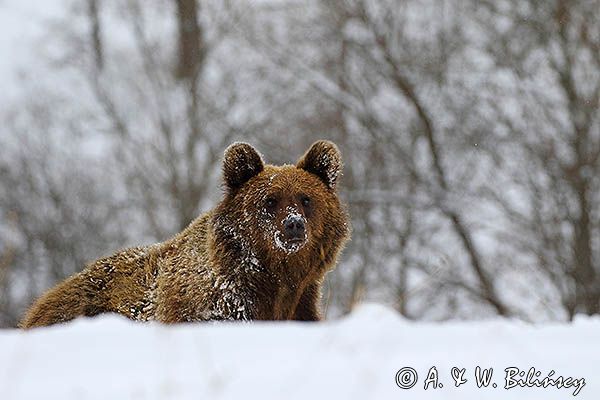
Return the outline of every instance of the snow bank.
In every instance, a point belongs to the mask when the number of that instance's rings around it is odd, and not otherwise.
[[[467,398],[506,399],[567,399],[572,397],[582,377],[586,383],[575,398],[600,399],[600,318],[580,318],[570,325],[531,326],[520,322],[501,320],[485,322],[417,323],[404,320],[393,311],[376,305],[365,305],[345,319],[318,324],[283,323],[159,325],[134,323],[117,316],[103,316],[93,319],[80,319],[70,324],[35,330],[30,332],[0,331],[0,399],[103,399],[310,399],[315,398],[338,399],[463,399]],[[532,367],[541,373],[539,381],[554,370],[552,377],[574,378],[569,388],[532,387],[504,389],[507,367],[517,367],[525,371]],[[418,382],[411,389],[402,389],[396,385],[396,372],[405,367],[412,367],[418,375]],[[478,388],[475,379],[476,366],[493,369],[492,380],[487,388]],[[468,381],[456,388],[452,376],[452,367],[465,368],[463,377]],[[401,384],[410,384],[410,372],[398,375]],[[438,374],[438,387],[434,390],[434,367]],[[428,374],[432,381],[427,390],[423,387]],[[460,372],[454,369],[454,376],[459,379]]]

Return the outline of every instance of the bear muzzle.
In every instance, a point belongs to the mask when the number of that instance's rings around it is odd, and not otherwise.
[[[308,241],[307,223],[305,218],[300,214],[296,212],[291,212],[281,222],[280,228],[275,232],[274,239],[277,247],[289,254],[294,253],[301,249]]]
[[[295,215],[290,215],[283,221],[284,231],[284,237],[286,241],[293,242],[301,242],[306,240],[306,235],[305,220],[301,216]]]

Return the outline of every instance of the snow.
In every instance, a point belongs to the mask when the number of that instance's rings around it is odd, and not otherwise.
[[[511,320],[493,320],[481,322],[422,323],[408,322],[390,309],[369,303],[358,308],[349,316],[340,320],[309,324],[295,322],[273,323],[204,323],[170,326],[137,323],[112,315],[77,320],[69,324],[24,332],[14,330],[0,332],[0,399],[7,399],[231,399],[245,398],[278,399],[396,399],[408,396],[412,399],[532,399],[572,399],[575,388],[536,387],[504,389],[505,368],[516,367],[526,371],[532,366],[541,372],[540,380],[554,370],[553,378],[560,376],[586,380],[576,398],[597,399],[600,394],[600,346],[600,318],[577,318],[573,324],[530,325]],[[418,383],[410,389],[400,389],[395,382],[396,372],[405,367],[412,367],[418,374]],[[498,387],[477,388],[474,374],[477,366],[493,369],[492,380]],[[434,365],[443,387],[424,389],[424,379]],[[466,383],[455,388],[451,375],[452,367],[465,368]]]

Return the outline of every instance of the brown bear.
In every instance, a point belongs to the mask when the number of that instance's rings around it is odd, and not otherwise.
[[[324,275],[332,269],[350,233],[347,213],[336,192],[336,184],[342,168],[341,154],[335,144],[328,141],[315,142],[296,165],[266,166],[259,154],[250,144],[234,143],[224,153],[223,171],[226,190],[224,197],[217,207],[194,220],[185,230],[163,243],[127,249],[89,264],[85,269],[52,288],[33,304],[20,324],[24,329],[68,321],[80,316],[91,316],[109,312],[118,313],[139,321],[154,320],[167,323],[216,320],[319,320],[321,316],[319,304]]]

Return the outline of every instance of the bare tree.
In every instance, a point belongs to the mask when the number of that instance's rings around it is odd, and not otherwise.
[[[198,21],[198,4],[196,0],[176,0],[178,29],[178,41],[179,51],[177,71],[177,76],[184,78],[195,79],[197,74],[200,70],[204,58],[203,51],[203,42],[202,31]]]
[[[396,293],[399,306],[405,313],[408,294],[406,283],[408,269],[418,270],[430,276],[432,289],[440,287],[432,282],[442,280],[451,293],[457,289],[490,306],[499,315],[509,315],[513,313],[500,296],[495,277],[478,249],[473,237],[476,233],[462,214],[461,205],[452,204],[451,199],[465,187],[464,176],[452,176],[456,147],[447,144],[453,138],[446,133],[452,129],[444,122],[449,118],[456,118],[466,110],[450,107],[454,100],[449,95],[441,100],[449,102],[442,111],[431,96],[432,91],[460,90],[449,81],[453,61],[462,56],[463,45],[459,28],[460,6],[453,16],[444,15],[430,23],[435,35],[420,42],[411,37],[408,16],[415,6],[422,9],[423,3],[372,2],[354,1],[322,6],[323,25],[333,27],[323,43],[334,43],[338,56],[336,68],[305,62],[275,39],[269,40],[261,36],[243,33],[246,38],[278,67],[284,67],[305,81],[336,105],[332,110],[343,110],[337,126],[351,126],[352,132],[342,142],[355,151],[350,164],[369,165],[369,160],[380,160],[377,168],[363,168],[361,177],[352,172],[348,193],[354,218],[355,235],[349,258],[354,256],[354,271],[348,278],[348,288],[342,292],[349,296],[343,308],[347,310],[365,290],[369,280],[380,282],[370,286],[381,288],[381,279],[390,274],[397,275]],[[422,241],[422,233],[414,229],[416,213],[441,215],[443,219],[436,222],[439,226],[447,225],[451,228],[448,232],[460,247],[460,263],[469,267],[468,278],[451,279],[436,275],[452,273],[407,256],[407,249]],[[385,112],[375,108],[384,87],[391,101],[384,104]],[[426,11],[435,15],[437,4],[431,3]],[[448,266],[448,269],[465,270],[459,266]],[[418,56],[421,49],[427,49],[425,56]],[[341,270],[337,282],[344,281]],[[448,9],[459,4],[450,2]],[[441,255],[448,250],[436,249]],[[394,221],[391,227],[383,221]],[[454,38],[453,43],[447,39],[451,34]]]
[[[59,85],[39,89],[2,115],[0,174],[0,288],[0,324],[11,325],[32,296],[100,254],[130,244],[160,240],[180,230],[218,198],[219,166],[222,150],[233,140],[249,140],[263,150],[268,162],[288,162],[294,151],[319,138],[333,139],[343,150],[346,166],[341,187],[352,216],[353,238],[338,269],[328,276],[326,300],[330,316],[345,313],[365,299],[387,302],[408,318],[474,318],[491,315],[515,316],[530,320],[571,318],[577,313],[597,314],[600,306],[600,200],[600,62],[599,1],[495,1],[421,0],[270,2],[176,0],[164,2],[77,0],[63,23],[56,23],[50,36],[64,50],[49,60]]]
[[[600,105],[600,2],[595,2],[559,1],[543,2],[510,2],[503,10],[490,1],[480,12],[480,17],[489,20],[490,16],[510,21],[510,27],[494,25],[503,28],[494,31],[495,41],[490,41],[489,50],[496,58],[498,64],[509,67],[524,84],[513,96],[518,97],[523,111],[521,118],[508,114],[505,109],[498,109],[500,123],[511,135],[512,147],[516,143],[522,153],[529,161],[522,164],[523,172],[514,176],[525,194],[529,212],[523,213],[519,207],[498,193],[491,196],[513,223],[513,228],[527,239],[518,244],[537,259],[536,267],[554,287],[569,318],[578,312],[593,314],[599,313],[600,297],[599,254],[595,245],[598,239],[598,211],[600,152],[600,120],[598,112]]]
[[[0,311],[0,319],[3,326],[14,326],[28,303],[51,283],[59,280],[78,271],[90,260],[104,255],[112,248],[126,244],[125,227],[121,224],[124,208],[112,194],[102,188],[110,185],[110,174],[114,170],[88,156],[82,157],[75,143],[85,142],[86,138],[82,133],[83,125],[75,121],[67,128],[61,119],[63,112],[58,101],[54,102],[52,112],[46,112],[46,102],[51,98],[43,98],[21,106],[17,114],[6,116],[0,138],[4,150],[0,163],[0,207],[3,216],[0,237],[2,257],[2,307]]]
[[[102,70],[104,63],[104,54],[102,36],[102,27],[100,15],[100,5],[102,3],[98,0],[87,0],[87,9],[90,25],[90,36],[94,55],[95,65],[98,70]]]
[[[196,55],[194,76],[181,80],[173,77],[173,41],[153,36],[153,27],[148,24],[148,13],[158,12],[165,18],[175,18],[176,12],[168,14],[156,9],[162,7],[174,11],[168,4],[143,8],[139,1],[103,3],[102,14],[107,20],[117,20],[127,27],[133,40],[124,48],[105,38],[101,41],[80,39],[88,32],[55,26],[61,34],[55,37],[64,45],[65,53],[52,60],[67,72],[75,70],[88,86],[61,87],[59,94],[50,88],[25,101],[3,120],[2,144],[6,150],[0,163],[3,193],[0,210],[16,215],[22,242],[14,243],[14,263],[3,281],[15,288],[22,282],[25,290],[12,294],[3,324],[13,325],[25,306],[46,287],[83,268],[87,262],[124,246],[165,239],[189,224],[211,200],[218,198],[219,167],[222,151],[242,131],[231,123],[230,113],[237,102],[237,81],[228,77],[236,70],[220,68],[221,79],[217,82],[204,77],[209,48],[214,50],[219,42],[199,44],[204,50]],[[69,16],[82,18],[86,26],[98,26],[99,2],[92,11]],[[222,53],[210,60],[217,69],[225,66]],[[95,160],[90,159],[89,150],[99,146],[102,150]],[[97,64],[100,47],[102,56],[102,72]],[[76,57],[71,54],[74,48],[79,49]]]

